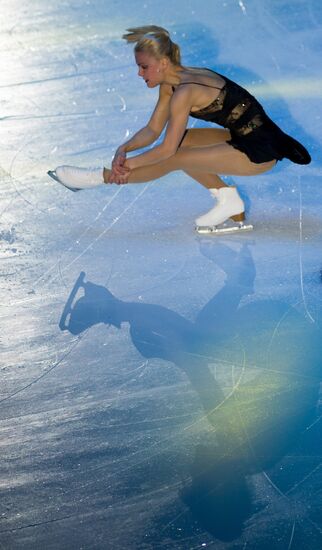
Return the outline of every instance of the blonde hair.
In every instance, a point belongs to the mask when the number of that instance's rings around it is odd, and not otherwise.
[[[127,29],[128,32],[121,37],[129,43],[136,43],[134,50],[136,52],[146,52],[158,59],[166,57],[175,65],[180,65],[181,63],[180,47],[171,40],[169,32],[164,28],[153,25],[148,26],[136,27]]]

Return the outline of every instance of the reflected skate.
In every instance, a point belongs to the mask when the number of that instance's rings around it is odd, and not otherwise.
[[[73,310],[74,302],[75,298],[78,293],[79,289],[83,288],[85,291],[85,286],[86,284],[84,280],[85,278],[85,272],[81,272],[76,282],[75,283],[73,288],[66,303],[62,314],[59,322],[59,326],[60,330],[64,331],[65,330],[69,330],[69,323],[71,314]]]

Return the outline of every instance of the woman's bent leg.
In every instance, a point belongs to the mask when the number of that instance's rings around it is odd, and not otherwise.
[[[227,184],[218,176],[214,174],[209,174],[201,172],[190,170],[184,170],[184,172],[207,189],[217,189],[225,187],[227,187]]]

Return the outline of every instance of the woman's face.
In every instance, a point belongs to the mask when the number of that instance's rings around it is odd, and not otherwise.
[[[144,52],[135,52],[135,59],[139,69],[138,72],[138,76],[142,77],[145,81],[148,87],[152,88],[158,86],[162,81],[161,62],[154,57]]]

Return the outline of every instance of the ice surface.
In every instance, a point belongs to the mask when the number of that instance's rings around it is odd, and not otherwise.
[[[1,294],[1,481],[0,548],[137,549],[318,549],[322,548],[321,494],[321,413],[318,394],[321,376],[321,91],[322,5],[318,0],[250,0],[153,2],[86,0],[62,0],[50,5],[43,0],[1,0],[0,96],[1,116],[0,184]],[[274,119],[309,148],[314,161],[306,168],[283,161],[272,173],[253,178],[234,178],[246,199],[253,233],[221,238],[202,238],[194,233],[193,220],[210,206],[207,192],[179,171],[150,184],[103,188],[73,194],[51,180],[45,173],[59,164],[108,165],[118,144],[146,122],[157,96],[138,79],[131,49],[120,38],[127,27],[151,23],[167,27],[182,48],[184,63],[216,69],[253,90]]]

